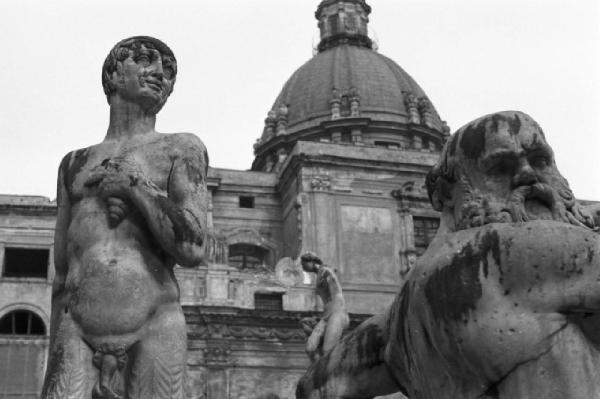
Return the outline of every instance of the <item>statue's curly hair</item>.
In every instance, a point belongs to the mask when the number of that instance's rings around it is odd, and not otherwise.
[[[129,51],[138,48],[143,45],[149,48],[158,50],[161,54],[163,59],[168,58],[174,73],[170,79],[174,84],[177,72],[177,66],[176,59],[173,52],[165,43],[158,39],[148,36],[133,36],[120,41],[111,49],[104,62],[102,69],[102,83],[104,91],[108,101],[110,101],[110,96],[115,93],[115,89],[111,83],[110,78],[117,69],[117,64],[123,61],[129,57]]]

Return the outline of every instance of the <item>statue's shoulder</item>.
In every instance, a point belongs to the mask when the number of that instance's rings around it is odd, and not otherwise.
[[[161,134],[163,140],[169,141],[171,145],[178,149],[189,149],[195,151],[199,150],[206,151],[206,147],[202,140],[194,133],[186,132],[181,132],[177,133]]]
[[[63,171],[67,171],[74,163],[80,164],[85,163],[90,152],[101,144],[96,144],[94,145],[78,149],[72,150],[66,153],[61,160],[59,169]]]
[[[584,253],[590,249],[598,248],[600,252],[600,235],[591,229],[562,222],[546,220],[536,220],[527,222],[515,223],[494,223],[479,227],[437,235],[431,243],[426,251],[417,261],[415,268],[421,271],[435,270],[452,265],[454,261],[463,260],[467,257],[475,259],[484,259],[490,254],[499,259],[500,255],[507,259],[517,259],[521,261],[532,261],[535,257],[545,256],[549,254]]]

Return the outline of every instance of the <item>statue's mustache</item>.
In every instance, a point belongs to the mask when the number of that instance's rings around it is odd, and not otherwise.
[[[559,191],[550,185],[545,183],[538,182],[532,185],[516,187],[511,194],[508,200],[508,211],[510,214],[513,222],[524,222],[535,219],[529,213],[526,208],[526,200],[538,200],[547,206],[551,213],[553,220],[577,225],[583,227],[587,227],[584,223],[585,220],[583,216],[577,217],[576,210],[567,204]]]
[[[508,200],[508,210],[512,218],[513,222],[521,222],[528,221],[532,219],[526,210],[525,204],[527,200],[537,199],[547,206],[552,213],[553,219],[557,219],[556,210],[556,206],[560,199],[555,189],[547,184],[538,182],[532,185],[520,186],[513,190]]]

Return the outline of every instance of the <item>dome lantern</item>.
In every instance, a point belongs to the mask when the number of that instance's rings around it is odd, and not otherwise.
[[[368,48],[372,50],[372,42],[368,35],[368,16],[371,11],[371,7],[363,0],[323,0],[319,5],[315,14],[320,31],[320,42],[318,46],[318,51],[320,52],[342,44],[349,44]]]

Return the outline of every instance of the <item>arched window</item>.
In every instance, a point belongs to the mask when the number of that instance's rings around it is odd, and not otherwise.
[[[38,398],[42,383],[47,347],[47,341],[45,325],[41,318],[31,311],[21,309],[12,311],[0,318],[0,398]]]
[[[244,243],[237,243],[229,246],[229,264],[239,269],[255,269],[268,268],[267,259],[269,252],[267,249],[256,245]]]
[[[46,335],[46,329],[44,323],[41,318],[31,311],[23,310],[15,310],[7,314],[0,319],[0,335]]]

